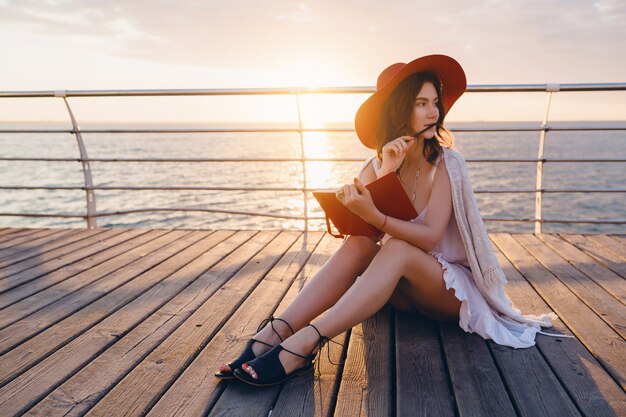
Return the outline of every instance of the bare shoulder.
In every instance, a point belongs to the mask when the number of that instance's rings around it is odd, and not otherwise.
[[[367,163],[367,164],[362,170],[360,174],[359,179],[362,183],[368,184],[376,180],[377,176],[374,167],[374,161],[373,163],[374,158],[371,158]]]
[[[438,164],[434,179],[435,184],[442,181],[449,183],[449,176],[447,168],[446,160],[442,159]]]

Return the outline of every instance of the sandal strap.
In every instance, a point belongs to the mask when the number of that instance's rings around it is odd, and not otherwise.
[[[257,333],[261,331],[267,324],[269,322],[272,329],[276,334],[282,342],[284,340],[280,334],[275,328],[273,323],[275,320],[279,320],[285,323],[289,328],[292,334],[294,334],[295,333],[291,325],[285,320],[280,318],[275,318],[272,314],[270,317],[263,320],[262,320],[257,329]]]
[[[275,320],[279,320],[283,322],[287,325],[290,330],[292,335],[296,333],[295,332],[291,325],[285,320],[281,318],[273,318],[273,316],[271,317]],[[273,327],[273,319],[272,321],[272,329]],[[276,331],[275,328],[274,331]]]
[[[317,327],[311,323],[307,326],[313,327],[318,334],[319,338],[316,347],[319,346],[319,349],[315,356],[321,351],[325,344],[328,346],[327,351],[327,356],[330,363],[337,366],[345,363],[345,360],[337,363],[333,362],[330,356],[330,345],[326,342],[331,342],[336,344],[342,347],[342,352],[344,348],[344,345],[329,338],[321,335],[321,333]],[[318,362],[318,369],[319,367],[319,360]]]
[[[317,355],[317,353],[313,354],[313,351],[307,355],[303,355],[292,351],[288,349],[281,345],[279,345],[281,349],[291,354],[307,360],[312,361]],[[311,326],[315,329],[319,336],[318,343],[316,344],[316,348],[321,342],[319,342],[323,340],[327,340],[329,339],[321,335],[319,331],[312,323],[307,326]],[[274,320],[283,320],[278,318],[277,318]],[[334,342],[337,343],[339,342]]]
[[[283,350],[301,358],[306,359],[310,359],[312,356],[313,358],[317,355],[302,355],[285,348],[281,345],[279,345],[282,349]]]
[[[269,344],[265,342],[252,338],[253,339],[249,339],[252,340],[254,342],[263,344],[271,348],[275,347],[274,346],[274,345]]]

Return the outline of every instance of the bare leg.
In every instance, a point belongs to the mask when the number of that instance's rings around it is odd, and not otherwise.
[[[425,312],[429,312],[438,319],[458,320],[460,302],[454,295],[454,290],[446,290],[441,266],[434,257],[402,240],[390,239],[381,249],[358,280],[339,300],[335,305],[313,323],[325,337],[332,338],[363,321],[378,311],[390,298],[401,279],[407,283],[401,286],[413,303]],[[318,338],[317,332],[312,327],[306,327],[287,339],[282,345],[286,348],[306,355],[314,349]],[[287,373],[303,365],[303,360],[282,350],[279,357]],[[244,366],[245,370],[255,379],[256,375],[252,368]]]
[[[345,292],[352,286],[358,275],[366,269],[380,248],[377,244],[368,238],[350,236],[316,274],[309,280],[289,306],[279,317],[287,321],[296,332],[306,325],[313,319],[334,305]],[[281,341],[269,324],[253,337],[256,339],[274,345],[278,345]],[[274,327],[283,340],[292,335],[287,325],[280,321],[274,321]],[[257,357],[269,350],[269,347],[256,342],[252,347],[253,351]],[[220,366],[222,373],[231,370],[226,363]]]

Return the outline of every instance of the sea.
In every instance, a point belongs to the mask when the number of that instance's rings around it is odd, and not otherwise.
[[[274,133],[82,133],[89,158],[301,158],[300,136],[298,132]],[[180,163],[123,162],[91,162],[94,186],[132,186],[303,187],[303,167],[301,162],[191,162]],[[300,191],[246,191],[96,190],[96,206],[99,213],[152,208],[203,208],[297,216],[304,215],[304,194]],[[105,216],[97,218],[97,227],[179,229],[301,229],[305,226],[302,220],[218,213],[169,211],[157,211]],[[453,131],[456,149],[466,158],[537,158],[540,132],[459,132],[454,128],[539,127],[537,122],[461,122],[447,124]],[[626,164],[621,162],[565,163],[548,163],[544,165],[543,187],[547,189],[597,189],[626,190]],[[545,158],[626,158],[626,131],[548,131],[545,143]],[[626,193],[543,193],[543,217],[565,219],[626,219]],[[0,186],[85,186],[80,162],[0,161]],[[22,190],[0,189],[0,213],[72,214],[86,214],[84,190]],[[0,133],[0,158],[79,158],[76,136],[66,133]],[[534,189],[536,182],[536,163],[467,163],[474,190]],[[354,132],[304,132],[303,137],[306,158],[356,158],[364,160],[373,154],[361,145]],[[483,217],[533,218],[535,214],[535,193],[476,193],[476,199]],[[306,162],[307,186],[316,189],[332,189],[351,182],[362,162],[311,162]],[[85,228],[87,223],[83,218],[0,216],[0,227],[65,228]],[[570,223],[545,223],[542,231],[550,233],[626,233],[625,225]],[[489,232],[534,232],[534,223],[486,221]],[[199,128],[198,125],[92,124],[85,129]],[[0,124],[0,129],[68,129],[67,124],[47,123],[7,123]],[[307,194],[308,216],[319,216],[323,214],[315,199]],[[625,126],[626,121],[610,122],[576,122],[582,126],[606,125]],[[309,230],[326,230],[324,220],[309,220]],[[552,122],[551,127],[563,124]]]

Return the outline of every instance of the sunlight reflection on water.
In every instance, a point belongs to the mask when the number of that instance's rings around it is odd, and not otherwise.
[[[83,134],[89,155],[94,158],[301,158],[299,133],[247,133],[177,134]],[[297,162],[132,163],[93,162],[92,169],[95,186],[164,186],[303,187],[302,164]],[[305,208],[301,191],[136,191],[112,190],[96,192],[98,211],[105,212],[146,207],[208,207],[215,209],[263,212],[301,217]],[[97,221],[100,227],[115,227],[230,229],[303,229],[303,221],[211,213],[155,212],[102,217]],[[539,132],[457,133],[455,137],[458,150],[467,158],[536,157]],[[623,157],[626,153],[626,133],[618,132],[549,132],[546,146],[546,157]],[[544,169],[544,188],[623,188],[626,177],[623,163],[586,164],[547,163]],[[625,218],[625,194],[577,194],[544,194],[544,218]],[[82,186],[84,179],[78,162],[0,162],[2,176],[1,185],[37,185]],[[56,213],[83,213],[85,209],[84,191],[3,190],[1,199],[3,212]],[[7,134],[0,134],[0,155],[10,157],[78,157],[75,138],[67,134],[22,134],[18,140]],[[535,188],[535,164],[467,163],[474,189]],[[305,155],[309,158],[367,158],[373,153],[361,145],[354,133],[304,132]],[[534,194],[524,194],[476,194],[483,216],[534,217]],[[311,161],[306,163],[308,188],[335,188],[352,180],[362,162],[323,162]],[[0,217],[0,227],[85,227],[84,219]],[[623,225],[589,225],[545,224],[545,232],[624,233]],[[487,222],[489,231],[533,231],[532,223]],[[313,197],[308,196],[308,215],[321,216],[322,212]],[[310,222],[310,229],[325,229],[323,221]]]

